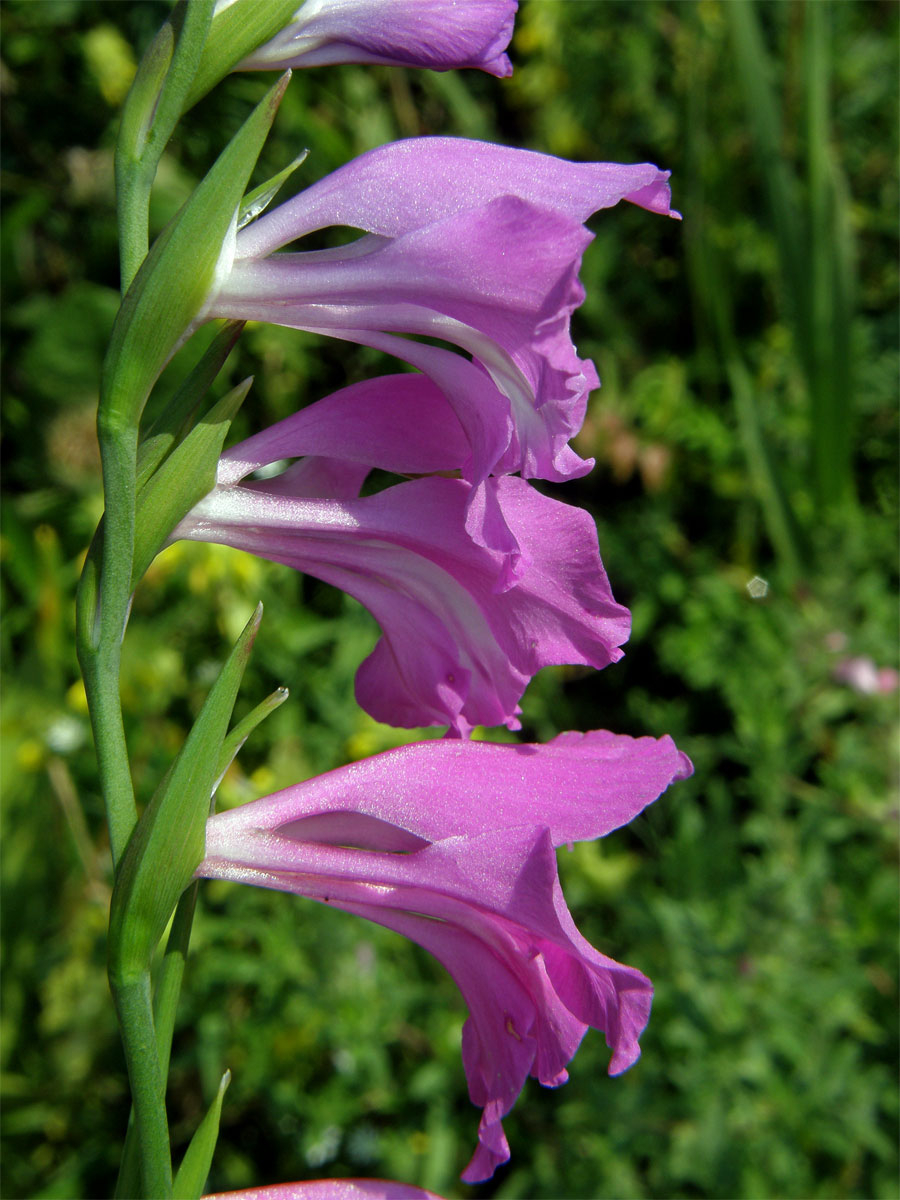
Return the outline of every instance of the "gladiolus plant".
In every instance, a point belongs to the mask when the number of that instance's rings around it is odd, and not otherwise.
[[[631,615],[613,596],[589,513],[539,489],[542,480],[561,486],[593,467],[572,449],[598,374],[574,347],[569,320],[585,296],[578,273],[591,239],[584,220],[624,202],[673,218],[667,172],[651,164],[576,163],[529,151],[446,137],[417,137],[371,150],[263,214],[302,156],[255,190],[248,183],[293,70],[350,62],[507,74],[516,0],[183,0],[147,50],[123,111],[116,161],[123,298],[104,365],[98,419],[106,509],[87,556],[78,595],[77,638],[106,804],[115,875],[109,925],[109,973],[133,1099],[117,1195],[201,1197],[213,1159],[229,1071],[179,1165],[171,1162],[165,1086],[178,991],[201,879],[229,880],[320,902],[392,929],[425,948],[453,977],[469,1010],[462,1034],[462,1070],[481,1119],[463,1181],[485,1181],[511,1156],[502,1123],[530,1075],[546,1086],[560,1086],[589,1028],[606,1036],[611,1076],[633,1066],[650,1013],[652,985],[639,969],[610,959],[578,933],[556,873],[556,848],[601,837],[628,823],[693,768],[669,738],[566,731],[543,745],[471,740],[477,726],[520,728],[521,702],[532,677],[546,665],[604,668],[620,659]],[[261,604],[231,651],[179,753],[139,814],[119,700],[119,657],[135,590],[156,554],[178,539],[225,544],[313,576],[357,598],[378,622],[382,637],[357,670],[355,700],[376,720],[404,728],[436,726],[446,734],[343,766],[227,812],[214,812],[218,783],[254,727],[288,697],[283,687],[233,725],[233,708],[261,618]],[[266,322],[367,346],[406,366],[342,388],[231,445],[228,431],[251,380],[212,404],[207,393],[247,321]],[[162,150],[193,104],[232,71],[284,70],[162,234],[149,245],[148,201]],[[350,1179],[279,1183],[229,1195],[316,1198],[429,1196],[411,1183]],[[141,423],[144,407],[172,355],[209,321],[220,324],[199,362],[151,428]],[[359,235],[338,249],[305,249],[304,237],[345,226]],[[167,927],[169,953],[154,975],[150,970]]]

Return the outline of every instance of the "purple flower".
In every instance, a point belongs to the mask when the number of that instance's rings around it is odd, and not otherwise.
[[[356,675],[356,700],[376,719],[401,726],[446,725],[463,736],[476,724],[517,726],[518,701],[533,674],[548,664],[574,663],[601,667],[618,660],[630,627],[628,611],[614,601],[598,552],[595,525],[587,513],[539,495],[525,480],[509,477],[487,479],[471,505],[476,489],[461,479],[432,477],[414,479],[361,499],[357,492],[372,465],[413,475],[453,469],[466,450],[459,424],[440,392],[423,376],[407,375],[358,383],[228,450],[220,462],[217,485],[176,528],[172,536],[230,545],[307,572],[352,594],[373,613],[384,635]],[[239,482],[261,465],[300,454],[308,455],[275,479]],[[502,544],[498,549],[479,544],[467,533],[466,520]],[[510,572],[510,546],[515,547],[515,571]]]
[[[632,819],[673,781],[691,774],[691,764],[668,737],[635,739],[601,732],[563,734],[546,745],[502,745],[455,741],[417,743],[356,763],[210,819],[207,826],[206,856],[196,874],[293,892],[353,912],[399,932],[425,947],[446,966],[465,998],[470,1014],[463,1029],[462,1052],[471,1100],[483,1109],[475,1154],[462,1177],[470,1182],[486,1179],[510,1154],[501,1124],[530,1074],[549,1087],[566,1082],[568,1065],[589,1026],[602,1031],[612,1052],[609,1074],[625,1071],[639,1056],[638,1039],[649,1017],[652,985],[640,972],[602,955],[578,933],[560,890],[554,846],[602,836]]]
[[[578,164],[527,151],[464,140],[430,137],[394,143],[361,156],[238,233],[231,270],[224,270],[202,316],[255,319],[304,329],[374,346],[406,360],[430,376],[456,411],[469,445],[463,476],[476,485],[489,474],[521,472],[525,477],[560,480],[583,474],[593,465],[580,459],[567,443],[583,422],[588,393],[598,382],[592,362],[579,359],[569,332],[570,317],[585,295],[577,276],[582,254],[592,237],[581,224],[593,212],[624,200],[673,217],[666,173],[652,165]],[[364,232],[360,239],[334,250],[272,253],[306,234],[330,226],[349,226]],[[397,334],[439,339],[473,356],[469,359]]]
[[[385,1180],[355,1178],[304,1181],[258,1187],[208,1195],[202,1200],[442,1200],[436,1194],[418,1187]]]
[[[305,0],[285,29],[239,64],[237,70],[276,70],[343,63],[371,63],[428,68],[439,71],[468,67],[479,68],[498,77],[509,76],[513,70],[505,51],[512,36],[517,0],[325,0]],[[217,12],[228,5],[219,0]]]

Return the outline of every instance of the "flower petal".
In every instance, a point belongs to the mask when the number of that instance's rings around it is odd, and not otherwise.
[[[289,66],[304,67],[342,63],[372,63],[429,68],[440,71],[456,68],[474,67],[503,78],[513,71],[505,50],[511,39],[517,0],[481,0],[461,4],[454,0],[306,0],[292,21],[282,32],[243,61],[237,69],[281,70]]]
[[[507,806],[494,807],[479,790],[490,760],[500,765],[505,747],[468,744],[447,755],[441,743],[423,743],[406,762],[396,751],[213,818],[208,822],[206,855],[199,876],[236,880],[296,893],[339,907],[398,931],[425,947],[449,969],[471,1012],[463,1033],[463,1059],[472,1100],[483,1109],[477,1150],[463,1177],[469,1182],[485,1178],[510,1155],[501,1124],[530,1073],[548,1087],[566,1082],[568,1065],[589,1026],[602,1030],[612,1051],[610,1073],[626,1070],[639,1055],[638,1039],[649,1017],[652,988],[642,973],[600,954],[580,935],[565,904],[558,878],[554,842],[573,828],[608,829],[655,797],[659,778],[647,771],[640,799],[631,794],[625,808],[613,777],[592,780],[594,751],[622,750],[629,740],[598,733],[579,740],[569,735],[548,747],[521,747],[519,777],[501,766],[498,776],[509,793]],[[640,742],[639,757],[668,759],[671,779],[690,767],[666,740],[648,745]],[[592,804],[566,796],[573,777],[594,788]],[[547,793],[556,796],[555,832],[541,820],[541,803]],[[433,786],[432,814],[423,818],[420,788]],[[569,821],[560,811],[567,803],[574,815]],[[439,775],[449,792],[433,785]],[[469,799],[454,804],[462,788]]]
[[[298,826],[289,836],[316,841],[314,834],[303,832],[302,823],[323,813],[368,814],[429,842],[525,825],[547,825],[555,846],[601,837],[631,821],[673,782],[690,776],[693,767],[668,736],[635,738],[602,731],[564,733],[545,744],[506,744],[447,740],[412,743],[348,765],[255,802],[252,819],[258,828],[275,829],[292,819]],[[251,820],[248,805],[228,813],[228,821],[237,824]]]
[[[513,430],[509,403],[484,372],[458,354],[389,335],[353,333],[353,340],[391,351],[422,367],[427,374],[386,376],[357,383],[320,400],[224,452],[216,475],[220,485],[232,485],[263,466],[300,455],[339,456],[351,463],[410,475],[459,472],[475,485],[466,502],[465,525],[469,535],[477,544],[502,553],[508,561],[502,584],[509,587],[519,577],[520,547],[506,524],[494,491],[481,485],[510,444]],[[346,498],[356,495],[366,472],[349,472],[347,486],[310,483],[293,486],[294,495]],[[288,479],[283,475],[280,482],[272,482],[264,490],[286,492]]]
[[[651,164],[575,163],[537,152],[466,139],[435,137],[403,140],[370,150],[317,182],[238,233],[237,257],[261,257],[310,232],[329,226],[345,226],[388,237],[395,237],[459,213],[478,208],[501,196],[514,196],[582,223],[592,214],[626,200],[662,215],[678,216],[670,207],[669,173]]]
[[[223,452],[216,479],[224,487],[238,482],[251,473],[278,460],[310,455],[338,458],[364,466],[368,470],[375,467],[400,474],[427,474],[460,468],[470,452],[461,426],[441,389],[429,378],[416,373],[372,378],[352,385],[316,402]],[[297,487],[294,495],[309,495]]]
[[[529,680],[543,665],[573,663],[602,667],[618,659],[630,625],[627,611],[614,601],[598,554],[594,524],[588,514],[542,496],[521,479],[507,477],[488,481],[528,565],[516,585],[503,592],[504,556],[474,544],[465,533],[464,515],[470,487],[462,481],[437,478],[414,480],[360,500],[331,501],[270,494],[254,484],[214,489],[182,522],[172,536],[223,543],[290,565],[342,588],[366,606],[380,623],[384,638],[357,677],[357,698],[376,719],[406,726],[446,724],[462,735],[476,724],[517,726],[517,704]]]
[[[466,401],[458,382],[450,381],[447,394],[465,425],[474,456],[472,482],[479,482],[489,469],[520,470],[527,477],[565,479],[590,469],[566,444],[583,423],[588,392],[598,381],[592,363],[578,359],[569,330],[571,313],[584,297],[576,272],[590,236],[578,222],[561,213],[543,209],[513,197],[500,197],[479,209],[456,214],[395,239],[369,236],[341,250],[278,255],[265,260],[241,259],[207,309],[206,317],[257,319],[375,344],[373,335],[394,332],[440,337],[473,354],[506,401],[489,395],[477,403],[484,413],[481,422],[471,417],[474,400]],[[406,351],[395,340],[387,347],[418,364],[414,348]],[[448,369],[433,356],[426,370]],[[514,422],[514,441],[509,429],[510,415]]]
[[[366,1179],[357,1178],[320,1180],[286,1183],[212,1194],[202,1200],[442,1200],[436,1194],[418,1187],[386,1180]]]
[[[599,383],[593,364],[578,357],[570,335],[570,315],[584,298],[577,276],[582,253],[590,238],[582,223],[592,212],[626,199],[671,216],[667,174],[651,164],[575,164],[534,153],[459,139],[437,138],[402,141],[360,157],[240,232],[232,273],[210,299],[202,319],[213,316],[270,321],[384,348],[423,369],[442,390],[461,421],[471,452],[460,469],[475,486],[490,474],[521,472],[527,478],[568,479],[591,469],[568,445],[583,423],[588,392]],[[485,513],[485,497],[467,515],[470,532],[482,545],[508,552],[507,585],[517,576],[517,552],[503,526]],[[331,225],[349,225],[366,235],[335,250],[267,255],[310,232]],[[454,366],[446,351],[414,345],[397,333],[442,339],[472,355],[476,363]]]

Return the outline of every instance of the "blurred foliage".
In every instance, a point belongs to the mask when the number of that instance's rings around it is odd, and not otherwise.
[[[588,297],[574,324],[580,351],[595,358],[604,386],[593,398],[579,449],[599,459],[593,475],[554,493],[595,512],[610,578],[636,619],[628,656],[612,671],[545,670],[524,698],[524,736],[545,738],[566,727],[674,735],[698,770],[629,829],[559,857],[568,900],[587,937],[654,978],[658,991],[640,1065],[609,1081],[602,1037],[589,1034],[561,1093],[530,1086],[506,1123],[514,1157],[490,1184],[468,1189],[457,1181],[477,1128],[458,1057],[463,1004],[431,959],[390,933],[290,898],[221,884],[204,885],[175,1044],[169,1100],[177,1152],[185,1146],[227,1065],[233,1073],[211,1185],[218,1189],[319,1175],[372,1174],[418,1182],[451,1197],[888,1196],[896,1194],[896,695],[859,695],[832,677],[841,655],[862,654],[895,666],[897,159],[894,77],[899,9],[888,1],[828,4],[830,152],[843,180],[855,253],[856,309],[849,331],[854,392],[846,395],[856,499],[828,507],[812,484],[816,424],[752,127],[739,86],[727,6],[719,0],[573,3],[525,0],[517,23],[512,80],[349,67],[296,73],[258,170],[262,180],[308,145],[297,188],[379,142],[425,132],[484,137],[579,158],[658,162],[670,169],[683,227],[627,206],[597,216],[583,271]],[[3,594],[3,1195],[66,1198],[110,1193],[127,1111],[126,1083],[103,971],[109,863],[87,719],[72,646],[72,595],[83,552],[101,510],[93,420],[100,357],[118,303],[111,160],[117,108],[139,55],[168,10],[164,3],[6,0],[2,54],[5,491],[2,536]],[[159,557],[137,595],[125,650],[123,694],[140,798],[147,798],[180,744],[220,661],[259,597],[267,611],[237,715],[283,683],[293,696],[250,740],[219,790],[226,807],[413,736],[376,725],[353,705],[352,675],[377,633],[357,604],[314,581],[216,547],[178,544]],[[220,380],[219,393],[251,371],[257,382],[234,431],[240,436],[384,365],[374,353],[284,330],[251,326]],[[162,161],[152,214],[159,230],[266,87],[267,76],[233,76],[198,106]],[[780,118],[780,153],[806,203],[801,167],[810,154],[802,68],[805,5],[794,1],[758,7]],[[736,398],[738,377],[809,549],[800,574],[776,551]],[[192,344],[176,358],[157,391],[161,404],[199,349]],[[754,600],[745,584],[759,574],[769,586]]]

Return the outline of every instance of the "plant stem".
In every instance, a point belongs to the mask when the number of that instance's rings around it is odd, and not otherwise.
[[[201,59],[214,8],[214,0],[184,0],[161,29],[145,54],[126,102],[115,157],[117,209],[120,250],[121,293],[125,294],[147,255],[149,242],[149,212],[150,196],[159,161],[176,126],[184,101]]]
[[[108,820],[113,861],[117,865],[137,819],[135,802],[119,695],[119,676],[121,645],[130,604],[135,492],[136,430],[109,428],[101,412],[98,429],[102,457],[106,511],[100,528],[89,551],[78,590],[76,617],[76,645],[84,680],[98,760],[103,795]]]
[[[192,922],[200,884],[194,882],[182,895],[177,906],[165,953],[154,990],[153,1009],[160,1074],[163,1079],[167,1078],[177,1003],[187,959]],[[134,1109],[132,1108],[115,1192],[115,1196],[125,1200],[133,1195],[139,1179],[140,1167],[139,1144]]]
[[[110,983],[118,1015],[132,1095],[135,1135],[141,1151],[141,1172],[144,1195],[155,1200],[165,1200],[172,1195],[171,1159],[163,1080],[153,1019],[149,972],[142,972],[136,979],[118,980],[111,973]]]
[[[92,726],[108,823],[113,865],[117,866],[137,820],[137,814],[129,766],[118,688],[118,655],[84,654],[79,645],[79,655]]]
[[[117,179],[116,192],[117,196],[121,291],[124,296],[147,255],[149,243],[149,206],[151,186],[155,176],[156,164],[151,164],[150,168],[136,160],[119,166],[120,175]]]

